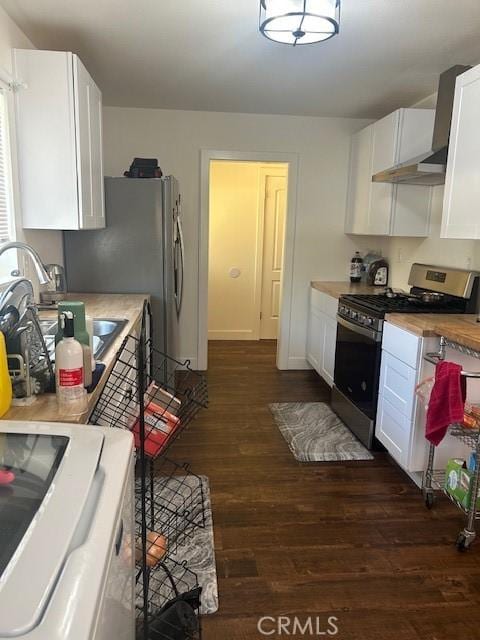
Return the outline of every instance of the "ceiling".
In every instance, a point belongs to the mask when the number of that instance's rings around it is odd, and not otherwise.
[[[106,105],[279,114],[373,118],[381,116],[400,106],[408,106],[435,91],[440,72],[456,63],[475,63],[480,61],[480,1],[473,0],[342,0],[341,34],[326,42],[314,45],[293,47],[268,41],[258,33],[258,0],[0,0],[2,5],[37,47],[70,50],[79,54],[101,88]]]

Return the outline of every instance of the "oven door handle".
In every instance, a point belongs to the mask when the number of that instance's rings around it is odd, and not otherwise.
[[[337,322],[344,327],[354,332],[369,338],[375,342],[381,342],[382,334],[376,330],[365,327],[360,326],[349,321],[337,314]]]

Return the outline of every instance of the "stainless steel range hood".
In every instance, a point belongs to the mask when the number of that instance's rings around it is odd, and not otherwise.
[[[469,66],[457,65],[441,73],[439,84],[432,144],[432,149],[421,156],[413,158],[409,161],[380,172],[372,176],[372,181],[386,183],[421,185],[431,186],[444,184],[453,106],[456,77],[471,68]]]

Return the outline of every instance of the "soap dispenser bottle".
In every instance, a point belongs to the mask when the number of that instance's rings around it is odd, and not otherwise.
[[[72,311],[66,311],[60,315],[60,321],[63,334],[63,338],[58,343],[55,350],[56,383],[57,401],[61,410],[72,415],[81,415],[87,408],[87,395],[84,386],[84,354],[82,346],[74,337],[74,319]]]

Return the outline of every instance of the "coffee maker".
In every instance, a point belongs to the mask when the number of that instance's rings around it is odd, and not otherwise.
[[[389,267],[388,263],[384,257],[374,253],[369,253],[363,258],[362,278],[362,282],[367,285],[374,286],[385,287],[388,285]]]

